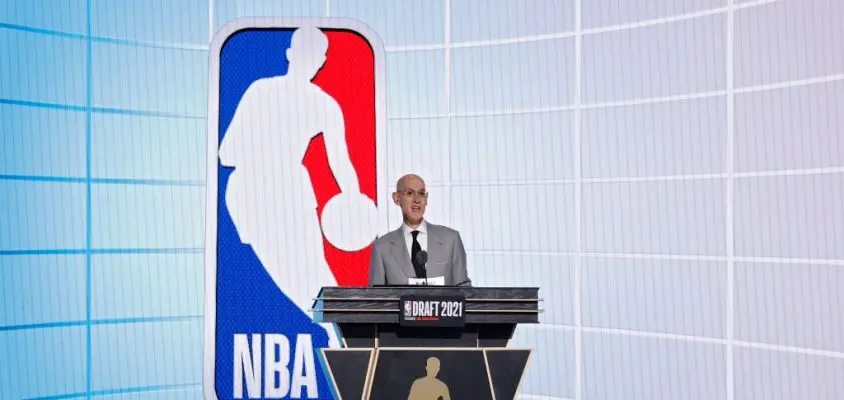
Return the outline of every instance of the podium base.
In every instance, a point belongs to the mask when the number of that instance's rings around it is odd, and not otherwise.
[[[394,400],[398,399],[419,400],[446,398],[456,399],[509,400],[515,397],[531,354],[531,349],[464,347],[380,347],[366,348],[322,349],[322,354],[327,366],[336,392],[341,400]]]

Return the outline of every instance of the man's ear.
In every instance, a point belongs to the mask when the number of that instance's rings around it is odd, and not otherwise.
[[[397,192],[393,192],[392,194],[392,198],[394,202],[394,204],[399,205],[399,195]]]

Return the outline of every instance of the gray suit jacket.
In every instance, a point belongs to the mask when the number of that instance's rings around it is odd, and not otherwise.
[[[455,230],[444,226],[427,223],[428,247],[428,261],[425,266],[428,278],[443,276],[446,286],[471,286],[471,282],[468,277],[466,262],[466,253],[459,232]],[[371,255],[370,264],[369,285],[408,285],[408,279],[416,277],[401,227],[375,240]]]

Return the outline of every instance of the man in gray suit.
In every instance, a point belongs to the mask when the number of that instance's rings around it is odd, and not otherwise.
[[[399,179],[392,197],[395,204],[402,208],[403,222],[401,227],[377,239],[373,246],[370,263],[369,285],[408,285],[411,279],[421,278],[434,279],[441,278],[446,286],[470,286],[471,282],[468,276],[466,262],[466,253],[459,232],[444,226],[432,224],[424,220],[424,216],[428,197],[424,181],[418,176],[410,174]],[[423,252],[428,254],[427,260],[418,255]]]

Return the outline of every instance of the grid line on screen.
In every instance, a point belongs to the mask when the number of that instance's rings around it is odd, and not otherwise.
[[[446,164],[444,176],[448,179],[446,186],[450,202],[454,204],[454,192],[452,189],[454,185],[452,154],[451,150],[453,146],[452,117],[452,109],[451,86],[452,80],[451,67],[452,47],[451,26],[452,22],[451,13],[451,0],[444,0],[444,49],[445,69],[444,78],[445,120],[445,125],[448,154],[448,161]],[[454,220],[454,207],[449,207],[448,223],[452,224]]]
[[[726,95],[726,90],[715,91],[680,95],[602,103],[582,104],[581,108],[586,109],[636,105],[694,99]],[[684,14],[677,16],[649,20],[633,24],[618,25],[586,30],[582,34],[602,33],[662,24],[691,18],[702,12],[715,14],[728,12],[727,6],[716,9]],[[735,94],[744,93],[840,80],[844,79],[844,74],[832,75],[743,88],[735,88]],[[572,111],[574,106],[563,106],[518,110],[506,110],[460,113],[451,113],[452,117],[466,116],[504,115],[551,111]],[[111,108],[107,109],[94,107],[93,111],[97,113],[127,113],[135,115],[206,119],[205,115],[191,115]],[[68,35],[73,38],[84,39],[86,36],[11,24],[0,24],[0,27],[37,32],[52,35]],[[194,45],[140,41],[134,40],[123,43],[139,47],[163,47],[181,49]],[[775,3],[782,0],[760,0],[735,5],[733,9],[740,9],[760,6]],[[387,119],[395,119],[438,118],[446,115],[432,115],[391,116]],[[90,37],[95,42],[124,41],[123,39],[95,36]],[[32,102],[24,102],[30,105],[48,107],[66,107],[63,105]],[[387,50],[411,51],[431,48],[427,47],[411,46],[406,49],[400,49],[388,47]],[[452,43],[451,47],[470,47],[473,42]],[[479,46],[502,44],[507,42],[489,42],[474,43]],[[446,44],[435,44],[433,48],[444,49]],[[575,32],[567,32],[565,37],[572,37]],[[9,102],[14,100],[0,99],[0,103]],[[557,39],[556,35],[547,39]],[[207,46],[203,46],[201,50],[207,50]],[[81,111],[84,107],[75,107]],[[209,5],[213,8],[213,2]]]
[[[816,259],[794,258],[770,257],[734,257],[736,262],[749,263],[771,263],[794,264],[821,265],[844,266],[844,260],[840,259]]]
[[[208,11],[209,15],[208,24],[209,32],[208,37],[208,41],[209,45],[208,48],[210,48],[210,44],[213,40],[215,32],[215,0],[208,0]]]
[[[625,176],[611,177],[580,178],[582,183],[633,183],[675,181],[697,181],[715,179],[727,179],[731,174],[725,173],[703,173],[701,174],[661,175]],[[819,168],[806,168],[743,172],[735,172],[731,175],[736,178],[767,177],[797,176],[814,175],[839,174],[844,173],[844,167],[823,167]],[[461,181],[452,183],[451,187],[486,187],[503,186],[575,184],[579,181],[575,178],[557,179],[513,180],[478,181]],[[448,182],[430,181],[427,185],[442,187],[448,186]]]
[[[726,6],[716,8],[680,14],[667,17],[650,19],[633,23],[620,24],[582,30],[581,35],[588,35],[640,28],[681,21],[720,14],[725,14],[731,9]],[[129,45],[139,47],[181,49],[190,50],[209,50],[209,44],[184,43],[142,40],[132,40],[118,37],[95,35],[89,36],[93,42]],[[574,37],[575,31],[564,32],[536,35],[527,35],[504,39],[464,41],[450,43],[451,48],[480,47],[495,45],[532,42]],[[10,29],[35,33],[79,39],[86,39],[86,35],[33,27],[19,24],[0,23],[0,28]],[[431,44],[393,45],[384,47],[387,52],[403,52],[427,50],[442,50],[446,48],[446,43],[429,43]],[[736,10],[766,5],[782,1],[783,0],[754,0],[731,6]],[[209,43],[213,37],[215,24],[213,24],[215,1],[209,0]],[[326,16],[330,16],[330,0],[326,0]],[[238,1],[235,1],[237,16],[241,15],[241,7]]]
[[[69,327],[81,326],[116,325],[148,323],[173,322],[198,321],[202,319],[203,315],[179,315],[177,316],[159,316],[130,318],[108,319],[98,319],[71,321],[66,321],[20,325],[0,326],[0,332],[7,331]]]
[[[544,256],[580,256],[584,258],[599,258],[653,260],[694,261],[706,261],[727,262],[727,256],[692,255],[688,254],[623,253],[575,252],[541,251],[505,249],[481,249],[467,248],[467,252],[480,255],[521,255]],[[781,264],[794,264],[844,266],[844,260],[836,259],[775,257],[752,257],[734,256],[734,262],[768,264],[772,263]],[[205,250],[202,248],[91,248],[91,255],[114,254],[132,255],[143,254],[200,254]],[[86,253],[87,249],[21,249],[19,250],[0,250],[0,256],[19,255],[81,255]]]
[[[450,117],[465,117],[513,115],[536,113],[566,111],[575,111],[575,105],[519,109],[495,110],[472,112],[456,112],[436,114],[401,115],[389,116],[387,120],[433,119]],[[616,107],[622,107],[700,99],[727,95],[727,89],[714,91],[628,100],[613,102],[580,104],[581,110]],[[779,82],[733,89],[733,94],[744,94],[834,82],[844,80],[844,74],[835,74],[816,77]],[[97,114],[112,114],[189,119],[206,119],[205,115],[195,115],[131,109],[92,107],[91,112]],[[80,106],[42,102],[0,98],[0,104],[15,105],[73,111],[87,111],[86,107]]]
[[[154,41],[132,40],[115,37],[103,36],[94,36],[91,40],[98,43],[114,44],[127,45],[137,47],[166,49],[189,50],[199,50],[206,51],[209,49],[209,45],[186,43],[164,42]]]
[[[86,111],[86,107],[80,106],[69,105],[48,103],[44,102],[39,102],[22,100],[10,99],[4,99],[0,98],[0,104],[5,105],[13,105],[29,107],[34,107],[52,109],[56,109],[70,111],[78,111],[82,112]]]
[[[205,116],[165,112],[143,110],[114,108],[91,107],[92,114],[111,114],[135,116],[159,117],[170,118],[205,120]],[[9,99],[0,98],[0,104],[12,105],[72,111],[87,112],[88,108],[84,106],[69,105],[43,102]]]
[[[743,94],[764,91],[789,88],[823,83],[827,83],[844,80],[844,74],[834,74],[830,75],[801,79],[787,81],[740,88],[735,88],[734,90],[735,94]]]
[[[174,391],[183,391],[189,389],[202,389],[202,383],[187,383],[185,384],[157,385],[153,386],[130,387],[117,389],[103,390],[98,390],[82,393],[73,393],[56,396],[40,397],[32,398],[28,400],[58,400],[63,399],[88,398],[95,396],[109,396],[135,394]]]
[[[526,250],[478,249],[468,248],[466,252],[482,255],[521,255],[544,256],[580,256],[584,258],[594,258],[652,260],[691,261],[704,261],[725,262],[729,259],[725,256],[676,254],[634,253],[579,252],[536,251]],[[775,257],[751,257],[733,256],[734,262],[768,264],[772,263],[781,264],[796,264],[817,265],[844,266],[844,260],[838,259],[826,259]]]
[[[86,121],[85,148],[86,192],[85,197],[86,233],[85,240],[86,246],[85,259],[86,337],[86,399],[90,399],[92,390],[93,377],[92,354],[92,260],[92,180],[92,110],[93,98],[92,35],[92,17],[91,0],[86,0]]]
[[[113,178],[92,178],[90,183],[97,184],[122,185],[162,186],[192,187],[199,186],[205,186],[205,181],[183,180],[146,179]]]
[[[204,186],[205,182],[201,181],[181,180],[147,179],[117,178],[86,178],[76,177],[54,176],[26,175],[12,175],[0,174],[0,180],[48,182],[85,183],[89,182],[93,184],[124,185],[157,186],[172,186],[181,187]]]
[[[760,6],[778,2],[783,0],[756,0],[737,5],[732,8],[726,6],[722,7],[686,13],[665,17],[652,19],[631,23],[606,26],[575,31],[522,36],[500,39],[478,40],[455,42],[450,41],[445,45],[433,43],[429,44],[397,45],[385,47],[387,52],[405,52],[431,50],[442,50],[449,47],[454,48],[484,47],[489,46],[523,43],[571,38],[577,35],[589,35],[641,28],[683,21],[703,17],[727,13],[732,9],[739,9]]]
[[[739,6],[734,6],[730,0],[730,5],[722,7],[692,12],[666,17],[647,20],[633,23],[623,24],[606,27],[595,28],[584,30],[583,34],[589,35],[599,33],[604,33],[645,27],[682,21],[720,14],[727,14],[731,13],[738,8],[745,8],[761,6],[778,2],[784,0],[757,0],[744,3]]]
[[[835,351],[823,350],[793,346],[776,345],[757,342],[732,340],[735,347],[749,348],[774,351],[805,355],[818,356],[836,359],[840,359],[844,360],[844,353]]]
[[[542,323],[544,324],[529,326],[529,329],[552,330],[567,332],[575,332],[579,330],[583,332],[608,335],[649,338],[695,343],[714,344],[729,346],[760,349],[797,354],[819,356],[837,359],[844,359],[844,352],[817,349],[804,347],[779,345],[748,341],[734,340],[696,335],[668,333],[618,328],[612,328],[568,325],[564,324]]]
[[[575,74],[574,117],[574,158],[575,192],[574,196],[575,206],[575,217],[576,231],[575,238],[577,251],[574,268],[574,317],[575,329],[574,342],[575,352],[574,356],[575,364],[575,400],[582,400],[583,364],[583,354],[582,345],[583,337],[582,312],[583,292],[582,288],[583,262],[583,181],[582,158],[583,149],[582,142],[582,78],[583,72],[582,49],[583,41],[582,18],[582,0],[574,0],[575,12]]]
[[[86,35],[63,32],[55,30],[39,28],[24,25],[16,24],[4,23],[0,22],[0,29],[6,29],[53,36],[57,36],[66,38],[79,39],[86,39]]]
[[[37,28],[24,25],[4,23],[0,23],[0,29],[7,29],[66,38],[84,40],[90,40],[96,43],[103,43],[127,45],[131,46],[149,48],[181,49],[188,50],[208,50],[209,46],[202,44],[198,44],[171,42],[150,41],[140,40],[131,40],[118,37],[87,35],[71,33],[48,29]]]
[[[728,0],[726,43],[726,77],[727,103],[726,118],[727,122],[726,163],[727,178],[726,195],[726,251],[727,261],[726,320],[726,378],[727,400],[733,400],[735,396],[734,360],[735,288],[735,220],[734,216],[735,186],[734,174],[735,164],[734,160],[735,146],[735,89],[734,77],[735,71],[734,60],[735,0]]]
[[[110,254],[131,255],[166,254],[201,254],[205,250],[202,248],[92,248],[90,249],[32,249],[10,250],[0,250],[0,255],[4,256],[19,255],[83,255],[89,252],[93,255],[106,255]]]
[[[203,115],[196,115],[166,112],[129,109],[93,107],[92,109],[92,113],[97,114],[112,114],[136,116],[158,117],[188,119],[205,120],[208,118]]]
[[[579,106],[580,110],[585,110],[643,105],[702,99],[714,97],[726,96],[729,92],[726,89],[667,96],[652,97],[628,100],[598,103],[584,103]],[[733,94],[744,94],[834,82],[844,80],[844,74],[833,74],[803,79],[791,80],[782,82],[738,88],[733,88]],[[455,117],[497,116],[566,111],[575,111],[575,105],[565,105],[561,106],[555,106],[519,109],[491,110],[467,112],[453,112],[447,115]],[[424,119],[445,118],[447,114],[439,114],[397,115],[388,117],[389,120]]]

